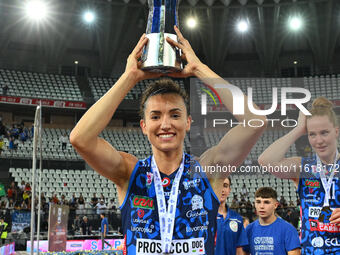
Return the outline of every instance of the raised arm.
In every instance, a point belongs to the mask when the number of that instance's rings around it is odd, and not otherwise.
[[[144,72],[139,68],[141,64],[138,60],[142,54],[142,50],[148,39],[143,35],[128,58],[125,71],[112,88],[87,111],[80,120],[70,134],[70,142],[78,152],[90,166],[100,174],[111,180],[117,185],[120,203],[124,199],[128,181],[134,166],[137,162],[137,158],[130,154],[118,151],[106,141],[98,136],[108,124],[119,105],[127,94],[135,85],[138,81],[159,76],[159,74],[155,74]]]
[[[289,179],[293,180],[296,185],[298,184],[298,180],[300,171],[301,163],[301,157],[297,157],[285,158],[285,154],[288,150],[295,142],[299,138],[306,133],[306,116],[300,111],[298,121],[298,125],[286,135],[277,140],[273,143],[259,156],[258,161],[261,166],[267,166],[269,170],[271,166],[283,166],[287,167],[290,171],[271,172],[279,178]]]
[[[237,166],[242,163],[266,127],[266,117],[253,114],[248,108],[247,103],[247,97],[244,96],[244,115],[235,115],[235,118],[240,122],[245,122],[245,125],[241,124],[230,130],[221,140],[217,145],[209,149],[201,155],[199,161],[201,164],[206,166],[219,164],[220,165],[230,165]],[[233,112],[233,96],[229,88],[221,88],[220,84],[227,87],[231,85],[214,72],[200,61],[195,54],[188,41],[183,36],[177,28],[178,27],[174,27],[180,42],[176,42],[168,38],[168,42],[181,49],[188,63],[183,72],[177,75],[188,76],[195,76],[207,84],[215,88],[221,98],[222,102],[230,112]],[[218,190],[222,188],[223,179],[228,175],[224,174],[220,178],[216,178],[216,175],[213,176],[208,173],[208,177],[213,186],[218,187]],[[251,127],[247,125],[248,120],[256,118],[264,123],[261,127]],[[254,104],[254,108],[258,108]]]

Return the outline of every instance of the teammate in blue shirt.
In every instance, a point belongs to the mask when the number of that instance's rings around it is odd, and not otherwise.
[[[243,247],[248,245],[248,241],[245,230],[243,226],[243,218],[236,212],[230,209],[226,204],[227,197],[229,196],[231,189],[231,178],[229,177],[224,180],[223,187],[220,197],[220,204],[218,212],[217,221],[217,231],[216,240],[215,255],[240,255],[244,254],[242,246]]]
[[[276,191],[269,187],[262,187],[257,190],[255,194],[255,207],[259,218],[255,221],[247,226],[246,231],[249,243],[249,247],[245,247],[245,251],[253,255],[259,255],[263,254],[268,255],[297,255],[301,254],[300,246],[300,242],[297,230],[289,223],[280,218],[275,215],[275,211],[278,206],[277,195]]]
[[[147,159],[139,160],[131,154],[119,151],[99,136],[108,124],[119,105],[130,90],[139,82],[145,79],[160,77],[160,73],[151,73],[142,70],[140,58],[148,40],[144,34],[128,58],[125,71],[112,88],[86,112],[71,133],[70,141],[77,151],[93,169],[116,184],[121,211],[126,254],[161,254],[168,252],[198,254],[213,254],[216,229],[216,219],[219,203],[215,194],[219,194],[224,180],[211,173],[189,171],[191,167],[209,166],[224,165],[237,166],[241,164],[264,130],[266,125],[257,128],[241,124],[233,128],[223,137],[219,143],[202,154],[197,160],[183,152],[185,134],[190,130],[191,118],[188,111],[186,95],[177,84],[170,80],[160,80],[148,85],[141,101],[141,128],[151,144],[153,155]],[[199,60],[188,42],[176,27],[174,28],[178,38],[178,43],[167,37],[167,42],[181,50],[187,64],[181,72],[166,74],[173,77],[184,77],[195,76],[215,88],[226,108],[233,113],[233,96],[229,89],[218,87],[214,85],[232,86]],[[255,118],[265,123],[266,117],[254,115],[247,107],[247,98],[244,96],[244,114],[235,116],[240,123],[247,122]]]
[[[298,125],[286,135],[276,141],[265,150],[259,158],[259,164],[266,166],[284,166],[291,171],[273,172],[277,177],[289,179],[293,181],[297,188],[301,203],[301,236],[302,254],[312,255],[333,254],[340,254],[340,176],[339,172],[340,160],[339,154],[337,150],[339,133],[339,125],[337,117],[333,109],[333,105],[330,101],[323,97],[319,97],[313,101],[312,107],[309,111],[311,115],[306,116],[300,112]],[[297,157],[285,158],[285,154],[298,138],[307,133],[309,142],[315,154],[311,158]]]

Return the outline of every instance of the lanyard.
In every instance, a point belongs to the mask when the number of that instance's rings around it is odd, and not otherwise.
[[[338,151],[336,151],[335,159],[331,169],[330,168],[331,174],[327,181],[327,176],[326,176],[324,171],[322,168],[322,164],[320,159],[318,155],[316,153],[317,163],[317,168],[319,168],[321,180],[323,186],[325,191],[324,205],[323,205],[324,207],[329,206],[330,191],[332,184],[333,179],[335,174],[336,165],[338,157]]]
[[[182,161],[179,168],[172,185],[170,196],[168,202],[168,209],[165,201],[164,191],[161,178],[160,173],[155,161],[154,157],[152,157],[151,166],[152,171],[154,174],[154,182],[157,201],[159,218],[162,244],[162,248],[163,254],[169,253],[171,246],[175,217],[177,201],[179,185],[181,177],[183,172],[184,166],[184,152],[183,154]]]

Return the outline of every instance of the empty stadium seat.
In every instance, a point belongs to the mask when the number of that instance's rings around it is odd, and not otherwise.
[[[25,72],[21,71],[9,70],[0,69],[0,84],[7,84],[9,88],[7,95],[18,96],[36,98],[41,98],[59,100],[80,101],[84,101],[77,83],[75,76],[69,76],[53,74],[37,73]]]

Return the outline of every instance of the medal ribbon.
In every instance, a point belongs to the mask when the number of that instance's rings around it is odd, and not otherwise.
[[[326,176],[324,171],[322,168],[322,163],[318,155],[316,153],[317,163],[317,168],[319,168],[322,185],[323,185],[325,192],[324,204],[323,207],[329,206],[330,191],[335,172],[337,160],[338,158],[338,151],[336,151],[335,159],[331,169],[330,170],[331,174],[327,181],[327,176]]]
[[[179,168],[172,185],[170,196],[168,202],[168,207],[167,209],[160,173],[155,161],[154,157],[152,157],[151,166],[154,176],[154,182],[157,201],[159,218],[162,244],[162,250],[164,255],[170,252],[171,244],[172,240],[175,217],[177,201],[179,185],[182,175],[184,167],[184,152],[183,154],[182,161]]]

